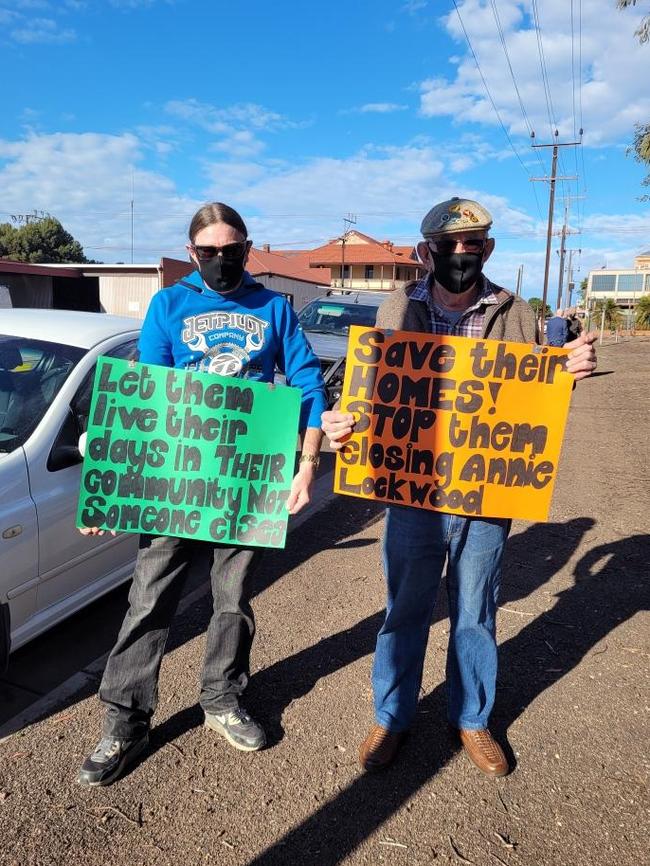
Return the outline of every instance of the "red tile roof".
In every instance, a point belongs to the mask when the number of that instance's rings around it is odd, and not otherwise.
[[[328,268],[311,268],[305,256],[296,254],[300,251],[292,251],[294,253],[286,256],[285,251],[268,251],[252,248],[249,254],[247,269],[251,275],[258,277],[266,275],[273,275],[321,285],[330,285],[330,273]]]
[[[415,257],[415,249],[411,246],[397,246],[388,241],[381,242],[359,232],[355,231],[349,233],[347,237],[354,236],[355,242],[347,241],[343,252],[341,243],[338,239],[309,252],[309,261],[311,266],[329,266],[340,265],[344,254],[345,264],[372,264],[409,265],[422,267]],[[358,238],[364,242],[358,243]]]

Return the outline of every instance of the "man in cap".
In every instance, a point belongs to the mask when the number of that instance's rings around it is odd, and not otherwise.
[[[504,752],[488,731],[488,720],[494,703],[497,665],[495,621],[502,559],[511,520],[473,518],[412,507],[388,506],[384,539],[384,560],[388,592],[385,620],[377,639],[372,678],[376,722],[360,747],[360,762],[365,770],[379,769],[391,763],[415,717],[430,623],[443,566],[447,560],[446,578],[449,598],[450,631],[447,666],[448,720],[470,758],[487,776],[503,776],[510,770]],[[488,235],[493,220],[487,210],[477,202],[456,197],[435,205],[423,219],[418,254],[429,271],[423,279],[394,291],[379,308],[376,326],[388,329],[523,342],[539,342],[535,313],[527,302],[491,282],[481,273],[496,244]],[[567,368],[578,380],[589,375],[595,368],[594,334],[584,335],[570,344]],[[323,429],[334,449],[341,448],[355,421],[353,414],[330,410],[322,415]]]

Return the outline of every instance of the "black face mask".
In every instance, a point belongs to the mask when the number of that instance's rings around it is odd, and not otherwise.
[[[201,276],[208,287],[214,291],[221,293],[231,291],[237,287],[241,281],[244,271],[244,257],[233,260],[224,260],[221,255],[216,255],[211,258],[203,261],[199,261],[199,269]]]
[[[470,253],[455,253],[447,255],[431,252],[434,263],[434,277],[448,292],[455,294],[460,294],[466,291],[474,285],[480,276],[482,269],[482,254]]]

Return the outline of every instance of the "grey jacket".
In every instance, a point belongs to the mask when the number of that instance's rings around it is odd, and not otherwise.
[[[498,304],[487,305],[485,315],[482,337],[493,339],[528,343],[532,342],[539,343],[539,336],[535,313],[529,304],[509,291],[488,281],[489,286],[499,300]],[[431,321],[426,302],[410,300],[410,294],[417,283],[411,282],[402,289],[398,289],[391,293],[379,307],[376,324],[378,328],[426,333],[431,333]]]

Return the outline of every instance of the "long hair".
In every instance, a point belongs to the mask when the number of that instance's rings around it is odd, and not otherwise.
[[[229,206],[220,202],[214,202],[202,206],[195,214],[191,221],[188,232],[190,242],[193,243],[196,236],[201,230],[211,225],[218,223],[224,223],[235,229],[246,238],[248,237],[247,227],[239,213]]]

